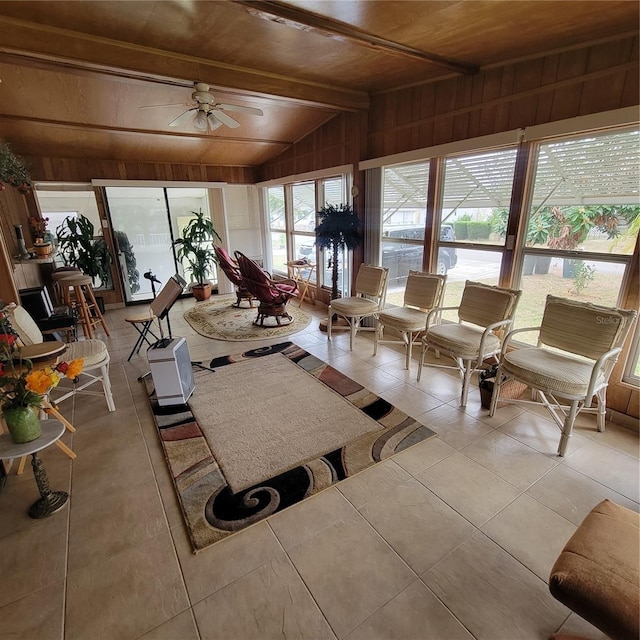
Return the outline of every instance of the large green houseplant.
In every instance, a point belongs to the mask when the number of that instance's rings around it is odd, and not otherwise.
[[[191,273],[195,283],[191,287],[194,297],[198,300],[207,300],[211,294],[211,285],[208,281],[208,277],[212,274],[216,259],[215,254],[212,250],[211,245],[214,239],[222,240],[214,228],[211,220],[202,210],[198,212],[190,212],[195,216],[183,227],[182,236],[175,240],[173,244],[177,249],[177,255],[180,260],[185,259],[188,264],[187,268]]]
[[[6,183],[18,188],[21,191],[27,191],[31,185],[31,181],[28,168],[22,159],[15,155],[8,145],[5,143],[0,145],[0,191],[5,187],[2,183]]]
[[[81,215],[76,218],[70,217],[66,218],[61,225],[57,227],[56,232],[58,252],[66,266],[73,266],[78,268],[85,274],[91,276],[95,285],[98,277],[100,286],[105,287],[111,282],[111,256],[103,236],[96,236],[94,226],[89,219]]]
[[[329,265],[332,269],[332,287],[331,300],[338,298],[338,278],[339,252],[345,248],[351,250],[359,246],[361,242],[360,222],[351,205],[346,203],[337,205],[327,204],[317,212],[319,222],[315,229],[316,243],[319,248],[330,250],[331,254]]]

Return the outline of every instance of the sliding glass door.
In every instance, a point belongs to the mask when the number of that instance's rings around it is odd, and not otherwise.
[[[121,187],[106,187],[106,196],[117,249],[117,257],[127,302],[150,300],[153,296],[151,280],[143,275],[151,272],[161,283],[155,285],[157,291],[176,271],[188,281],[190,274],[185,272],[185,265],[177,261],[172,243],[196,211],[201,209],[209,214],[207,190],[203,188]]]

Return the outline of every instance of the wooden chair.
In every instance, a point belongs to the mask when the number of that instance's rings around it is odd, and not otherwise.
[[[564,457],[572,432],[575,419],[580,412],[597,412],[597,431],[605,431],[606,394],[609,378],[637,313],[636,311],[601,306],[548,295],[540,327],[518,329],[510,332],[504,341],[492,397],[490,415],[494,415],[498,401],[513,404],[540,404],[532,400],[506,398],[501,396],[501,387],[508,380],[515,380],[527,385],[541,401],[562,433],[557,454]],[[517,334],[538,331],[537,347],[507,350]],[[592,407],[595,396],[597,407]]]

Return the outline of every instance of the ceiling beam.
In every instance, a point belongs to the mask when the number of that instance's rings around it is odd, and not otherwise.
[[[186,133],[175,131],[162,131],[146,129],[118,127],[39,118],[8,114],[0,114],[0,121],[31,124],[83,131],[95,131],[107,133],[119,133],[135,135],[151,135],[155,137],[204,139],[211,142],[229,142],[242,144],[271,145],[286,148],[293,146],[291,141],[248,138],[202,134],[195,132]]]
[[[375,35],[348,24],[325,17],[281,2],[268,0],[229,0],[233,3],[243,7],[247,12],[253,16],[301,30],[313,32],[326,37],[341,40],[348,40],[375,50],[411,58],[437,65],[462,74],[476,74],[480,68],[476,65],[443,56],[384,39]]]
[[[370,104],[367,92],[314,82],[196,57],[34,23],[0,15],[0,52],[41,60],[89,72],[173,85],[192,87],[195,80],[206,82],[213,87],[238,91],[268,98],[277,98],[302,104],[346,111],[366,110]]]

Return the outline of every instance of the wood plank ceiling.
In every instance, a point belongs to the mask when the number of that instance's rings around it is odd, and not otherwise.
[[[342,111],[366,110],[371,94],[458,74],[473,74],[480,68],[637,32],[640,4],[634,0],[433,0],[423,1],[317,0],[135,1],[4,1],[0,5],[0,137],[22,155],[133,161],[256,166],[274,157]],[[265,115],[231,114],[242,125],[234,130],[223,126],[207,134],[196,130],[190,119],[174,129],[167,125],[190,105],[194,80],[210,84],[217,102],[260,108]],[[175,104],[146,110],[141,106]]]

